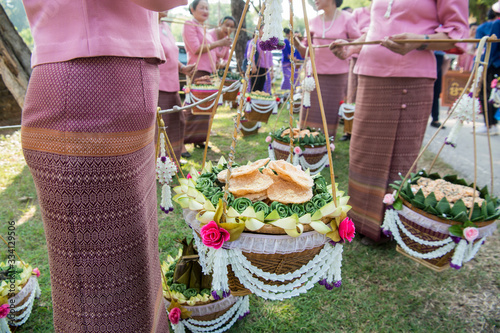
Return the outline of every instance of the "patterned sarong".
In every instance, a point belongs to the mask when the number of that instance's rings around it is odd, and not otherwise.
[[[205,142],[209,128],[210,116],[208,115],[193,115],[191,109],[186,109],[188,110],[184,110],[185,122],[184,143],[191,143],[200,144]],[[193,79],[207,75],[210,75],[210,73],[206,71],[198,71],[194,74]]]
[[[434,79],[422,78],[383,78],[364,76],[360,75],[357,92],[355,124],[352,135],[350,146],[349,181],[349,204],[353,207],[348,214],[356,224],[356,231],[377,241],[381,239],[381,228],[385,207],[382,201],[384,196],[389,190],[388,185],[395,180],[399,179],[398,173],[406,174],[418,155],[422,142],[432,105]]]
[[[181,111],[170,113],[163,113],[162,118],[165,124],[166,128],[166,132],[176,155],[177,159],[180,159],[183,145],[184,145],[185,119],[185,114]],[[176,105],[180,107],[181,105],[181,101],[178,92],[168,92],[160,91],[159,94],[158,106],[163,110],[170,109]]]
[[[318,75],[327,124],[329,136],[335,136],[336,134],[339,117],[338,114],[340,102],[346,95],[348,73],[345,74],[331,75]],[[319,105],[319,101],[317,93],[317,88],[311,94],[311,106],[309,110],[303,109],[301,112],[301,127],[320,128],[323,132],[323,124]]]
[[[39,65],[33,70],[26,98],[22,124],[22,143],[24,155],[35,182],[44,224],[50,267],[55,332],[168,332],[168,323],[162,295],[161,274],[158,249],[158,232],[156,200],[154,137],[159,74],[156,63],[136,58],[96,57]]]

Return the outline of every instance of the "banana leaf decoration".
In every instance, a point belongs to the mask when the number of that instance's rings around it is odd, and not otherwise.
[[[183,246],[182,255],[175,269],[173,279],[173,283],[186,285],[186,289],[194,289],[199,292],[203,289],[211,289],[212,277],[203,274],[201,266],[198,261],[199,257],[197,252],[194,247],[194,242],[192,239],[189,243],[185,238],[180,242]]]

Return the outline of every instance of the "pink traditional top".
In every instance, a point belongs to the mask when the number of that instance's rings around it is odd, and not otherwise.
[[[353,17],[356,22],[361,33],[366,33],[369,27],[370,19],[370,11],[369,7],[361,7],[354,9],[354,10],[352,14]]]
[[[460,39],[469,37],[468,26],[468,2],[463,0],[393,0],[392,7],[389,12],[389,0],[373,0],[372,4],[370,25],[365,41],[378,40],[400,33],[433,34],[439,32],[446,32],[451,39]],[[395,53],[380,45],[364,45],[358,59],[354,72],[363,75],[383,77],[415,77],[436,78],[436,62],[432,51],[421,51],[415,50],[408,53],[404,56]],[[390,12],[389,18],[384,16]],[[465,47],[457,43],[457,47]]]
[[[187,4],[185,0],[162,1],[156,0],[137,0],[124,2],[116,0],[49,1],[43,0],[24,0],[23,3],[27,14],[35,44],[32,54],[31,67],[46,63],[61,62],[76,58],[104,56],[116,56],[165,59],[161,48],[158,30],[158,14],[145,8],[160,10],[166,10],[180,5]]]
[[[207,45],[215,41],[212,36],[207,32],[204,38],[204,26],[194,19],[187,21],[184,25],[182,36],[185,44],[186,51],[188,58],[188,64],[195,64],[198,60],[200,58],[196,69],[213,73],[215,66],[214,60],[214,55],[211,50],[211,52],[202,53],[201,56],[194,53],[203,45]]]
[[[220,60],[227,61],[229,58],[230,47],[229,46],[225,46],[223,47],[218,47],[212,50],[212,54],[213,58],[216,63]],[[211,29],[209,30],[208,30],[207,34],[210,35],[213,41],[217,41],[218,40],[217,33],[217,29]]]
[[[180,89],[178,66],[179,49],[176,44],[176,40],[171,32],[169,25],[165,22],[161,22],[159,27],[161,44],[167,61],[163,64],[159,65],[160,74],[159,89],[160,91],[171,92],[178,92]]]
[[[337,39],[355,39],[360,37],[360,32],[356,23],[350,13],[338,9],[336,12],[337,17],[333,22],[331,21],[323,22],[323,15],[318,16],[309,21],[310,29],[312,35],[313,45],[327,45]],[[317,48],[315,51],[317,74],[343,74],[349,72],[349,60],[340,60],[327,48]]]

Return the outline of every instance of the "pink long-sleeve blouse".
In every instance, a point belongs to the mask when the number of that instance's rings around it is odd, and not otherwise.
[[[392,0],[392,8],[389,4],[391,0],[373,0],[372,4],[370,25],[365,41],[380,40],[387,36],[403,33],[432,34],[439,32],[446,32],[451,39],[465,38],[469,35],[468,28],[468,2],[463,0]],[[358,59],[354,72],[363,75],[382,77],[415,77],[436,78],[436,67],[435,58],[432,51],[426,50],[422,51],[416,50],[410,52],[403,56],[393,52],[380,45],[364,45]],[[457,47],[464,47],[460,43]]]
[[[61,1],[53,0],[23,0],[35,43],[32,55],[31,63],[32,67],[45,63],[59,62],[81,57],[114,56],[149,58],[156,58],[164,60],[163,51],[160,44],[158,29],[158,14],[145,8],[152,8],[158,10],[165,10],[186,4],[185,0],[162,1],[156,0],[138,0],[132,1],[100,0]]]
[[[215,48],[211,51],[215,62],[220,59],[226,62],[229,58],[230,47],[229,46],[225,46],[223,47],[217,47]],[[218,40],[217,33],[217,29],[211,29],[206,33],[210,35],[213,41],[217,41]]]
[[[327,45],[337,39],[354,39],[359,38],[360,34],[358,27],[351,14],[338,9],[336,18],[333,22],[331,21],[323,22],[323,15],[318,16],[309,21],[310,29],[313,41],[313,45]],[[348,60],[340,60],[327,48],[320,48],[315,49],[316,61],[316,66],[318,74],[343,74],[349,72],[349,64]]]
[[[352,14],[353,18],[356,22],[361,33],[366,33],[369,27],[370,21],[370,8],[366,7],[355,8]]]
[[[212,73],[215,68],[215,61],[214,54],[211,52],[202,53],[201,56],[194,53],[203,45],[207,45],[215,41],[212,36],[208,31],[205,34],[203,25],[194,19],[185,22],[182,35],[185,45],[188,58],[188,64],[195,64],[199,60],[197,67],[197,70],[208,71],[206,72]]]
[[[160,73],[159,90],[167,92],[176,92],[180,90],[178,66],[179,49],[176,44],[176,40],[172,34],[169,25],[165,22],[161,22],[159,26],[161,44],[167,61],[163,64],[159,65]]]

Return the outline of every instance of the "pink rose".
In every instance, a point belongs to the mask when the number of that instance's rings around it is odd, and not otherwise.
[[[466,227],[463,231],[464,236],[465,238],[468,242],[472,242],[478,237],[479,233],[477,228],[473,227]]]
[[[267,143],[270,143],[272,140],[271,136],[267,136],[265,140]]]
[[[192,177],[189,172],[186,177],[186,179],[191,179]]]
[[[0,318],[5,318],[10,312],[10,308],[9,304],[4,304],[0,306]]]
[[[496,88],[498,80],[499,79],[493,79],[491,83],[491,87],[492,89]]]
[[[298,146],[294,148],[295,155],[296,154],[301,154],[302,151],[300,147],[299,148]]]
[[[355,228],[354,224],[350,218],[346,217],[340,224],[338,229],[340,237],[341,237],[343,241],[348,240],[350,243],[354,237],[355,233]]]
[[[203,244],[209,247],[213,247],[215,249],[221,248],[224,242],[230,240],[230,235],[228,231],[223,228],[219,227],[216,222],[212,221],[206,225],[202,227],[200,232]]]
[[[41,273],[38,268],[34,268],[32,272],[38,277],[36,278],[40,277]]]
[[[181,316],[181,312],[180,308],[176,307],[171,309],[168,315],[170,321],[173,325],[177,325],[179,322]]]
[[[385,195],[383,199],[383,203],[387,205],[392,205],[395,201],[394,195],[389,193]]]
[[[330,145],[330,146],[332,153],[335,149],[335,146],[332,142]]]

